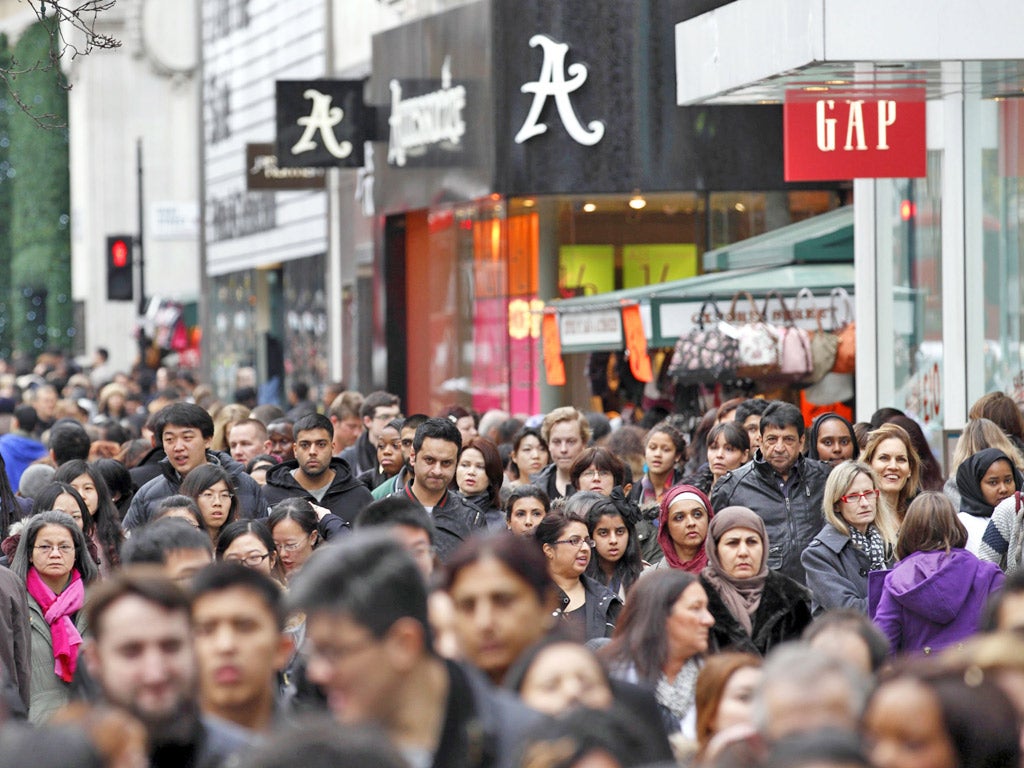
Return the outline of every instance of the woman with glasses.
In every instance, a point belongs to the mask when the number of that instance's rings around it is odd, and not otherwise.
[[[31,693],[29,719],[34,724],[42,723],[69,700],[71,683],[79,661],[79,652],[85,627],[83,607],[86,586],[98,577],[98,569],[87,549],[85,536],[74,520],[64,512],[46,511],[32,517],[25,523],[11,569],[26,586],[31,628]]]
[[[589,535],[587,524],[583,517],[563,510],[554,510],[545,517],[537,527],[535,539],[547,561],[549,574],[556,587],[559,609],[558,614],[563,621],[569,636],[580,641],[611,636],[622,602],[610,589],[585,574],[591,558],[591,551],[595,544]]]
[[[273,536],[266,522],[259,520],[238,520],[225,526],[218,537],[216,545],[216,559],[237,563],[249,568],[259,571],[283,584],[284,577]]]
[[[180,485],[180,493],[194,499],[198,505],[212,542],[216,544],[217,538],[222,528],[237,518],[238,514],[239,504],[234,482],[226,470],[216,464],[203,464],[190,471]]]
[[[616,487],[623,489],[623,493],[629,493],[632,478],[631,473],[626,464],[609,449],[601,447],[586,448],[573,463],[570,469],[571,484],[578,491],[593,491],[608,497]]]
[[[292,498],[281,502],[273,507],[267,522],[269,526],[280,562],[285,574],[286,581],[291,579],[301,568],[312,553],[320,545],[319,518],[311,503],[302,498]]]
[[[836,608],[850,608],[867,612],[868,572],[888,569],[892,564],[897,532],[893,513],[881,496],[874,471],[866,464],[855,461],[844,461],[836,466],[829,475],[824,489],[822,507],[826,523],[804,551],[801,558],[807,577],[807,584],[812,594],[812,611],[816,614]]]

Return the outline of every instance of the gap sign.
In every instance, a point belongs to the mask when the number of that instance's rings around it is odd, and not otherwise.
[[[925,92],[923,88],[830,90],[818,92],[787,91],[784,107],[784,160],[786,181],[812,181],[894,177],[899,178],[925,177],[926,171]]]

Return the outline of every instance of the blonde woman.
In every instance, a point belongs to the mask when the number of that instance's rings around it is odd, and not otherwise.
[[[825,485],[822,507],[826,524],[802,553],[801,560],[806,572],[807,584],[812,593],[812,611],[816,614],[836,608],[851,608],[867,612],[868,572],[888,569],[892,563],[897,534],[893,513],[881,493],[876,475],[866,463],[845,460],[832,470]]]
[[[921,461],[907,432],[897,425],[886,423],[871,432],[861,457],[862,461],[874,470],[881,496],[894,512],[896,521],[901,523],[911,500],[921,492]]]

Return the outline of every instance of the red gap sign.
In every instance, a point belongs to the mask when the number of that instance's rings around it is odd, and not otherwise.
[[[925,177],[926,173],[925,92],[922,87],[897,89],[830,90],[818,92],[795,90],[786,92],[784,108],[784,160],[786,181],[810,181],[892,177],[899,178]]]

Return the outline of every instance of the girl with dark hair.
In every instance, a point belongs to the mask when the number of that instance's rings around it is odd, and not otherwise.
[[[156,504],[151,522],[169,517],[183,520],[194,527],[206,532],[207,528],[205,521],[197,503],[193,498],[181,494],[177,494],[162,499]]]
[[[866,706],[862,727],[875,768],[907,768],[912,765],[930,768],[1008,768],[1022,764],[1018,715],[1013,702],[994,680],[990,679],[976,667],[951,670],[917,665],[905,667],[888,676],[875,689]]]
[[[269,469],[277,465],[279,462],[277,458],[269,454],[260,454],[250,459],[246,464],[246,473],[250,475],[259,485],[266,485],[266,474]]]
[[[571,484],[579,491],[593,491],[608,496],[615,487],[624,488],[631,480],[627,465],[609,449],[601,447],[591,447],[585,449],[573,462],[570,471]]]
[[[658,505],[668,489],[682,482],[682,472],[679,465],[685,454],[685,438],[681,432],[669,424],[663,422],[658,424],[647,433],[644,444],[644,459],[646,470],[640,482],[634,483],[630,493],[630,499],[644,508]]]
[[[505,504],[506,526],[509,531],[516,535],[533,535],[536,531],[536,527],[550,510],[550,501],[546,493],[537,486],[525,484],[516,486],[509,495]]]
[[[212,542],[215,544],[220,531],[223,527],[237,518],[239,507],[237,491],[232,478],[228,472],[218,465],[206,463],[199,466],[188,473],[179,488],[179,492],[195,500],[201,512]]]
[[[827,412],[817,415],[808,431],[806,441],[806,454],[808,458],[825,462],[834,466],[843,461],[857,459],[860,453],[860,448],[853,425],[841,415],[831,412]]]
[[[83,608],[86,586],[98,577],[98,570],[87,548],[85,535],[66,513],[49,511],[30,518],[23,529],[10,569],[25,583],[31,620],[31,693],[29,720],[38,725],[69,700],[71,682],[78,664],[82,635],[85,629]]]
[[[128,470],[123,463],[115,459],[101,458],[91,463],[104,479],[106,483],[117,512],[117,521],[121,521],[126,513],[136,490],[134,483]]]
[[[491,530],[501,530],[505,528],[505,517],[501,510],[500,496],[503,479],[503,470],[499,452],[493,442],[486,438],[477,436],[469,439],[463,446],[458,460],[454,482],[467,503],[477,510],[478,516],[483,516],[486,522],[486,527]],[[473,522],[471,528],[482,527]]]
[[[748,461],[750,456],[750,437],[746,430],[740,425],[730,420],[713,426],[706,436],[706,464],[694,474],[684,479],[683,483],[697,488],[709,495],[715,483],[727,473],[737,469]]]
[[[117,509],[112,499],[104,477],[96,467],[82,460],[71,460],[60,466],[55,475],[55,480],[69,484],[78,491],[84,501],[95,524],[95,532],[89,536],[94,540],[100,555],[100,573],[105,576],[120,565],[120,548],[124,538]]]
[[[279,503],[271,509],[268,523],[286,579],[291,579],[299,570],[320,543],[319,520],[317,513],[307,500],[299,498],[290,498]]]
[[[924,492],[911,503],[899,533],[896,549],[898,563],[885,575],[877,605],[871,610],[872,619],[887,636],[893,654],[922,651],[930,653],[962,641],[978,630],[982,611],[990,595],[1001,587],[1005,576],[995,564],[981,561],[965,548],[967,533],[948,498],[942,493]]]
[[[500,534],[487,534],[469,540],[456,549],[446,566],[442,586],[451,598],[454,611],[454,629],[466,660],[485,673],[494,683],[499,684],[520,655],[543,637],[554,625],[553,613],[557,607],[556,589],[548,574],[543,555],[533,542],[523,537]]]
[[[549,575],[556,585],[561,617],[569,634],[579,641],[610,636],[623,602],[607,587],[585,574],[590,562],[594,541],[590,537],[585,518],[560,510],[554,510],[545,517],[537,528],[535,539],[547,561]]]
[[[284,580],[284,573],[280,563],[272,534],[266,522],[262,520],[237,520],[225,526],[218,537],[215,550],[217,559],[238,563],[252,569],[257,570],[283,584]]]
[[[681,731],[692,740],[696,734],[695,689],[703,655],[708,649],[709,633],[715,621],[708,609],[708,596],[696,575],[675,569],[664,569],[647,575],[636,584],[622,613],[611,642],[598,653],[608,664],[612,677],[653,687],[666,729],[671,732]]]
[[[509,474],[512,487],[530,482],[530,477],[540,472],[550,462],[550,455],[547,444],[538,428],[526,427],[517,432],[513,440],[512,451],[509,462]]]
[[[643,573],[644,565],[629,506],[625,499],[603,498],[590,507],[586,517],[589,536],[595,542],[593,553],[585,574],[608,587],[624,602],[629,591]]]

